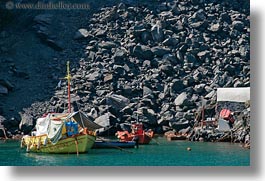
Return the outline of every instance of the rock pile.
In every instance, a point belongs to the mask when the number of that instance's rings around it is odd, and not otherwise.
[[[113,130],[122,129],[128,129],[127,124],[132,121],[141,120],[146,128],[152,128],[157,133],[163,133],[171,129],[179,131],[193,127],[196,112],[202,101],[213,104],[216,100],[216,87],[245,87],[250,86],[250,26],[249,1],[237,1],[195,0],[180,1],[176,0],[164,2],[157,1],[147,2],[134,2],[126,1],[115,6],[102,8],[89,19],[86,26],[79,28],[73,36],[73,40],[79,43],[80,47],[78,51],[84,52],[84,56],[80,57],[79,67],[72,69],[73,78],[71,91],[72,95],[72,108],[75,110],[79,109],[88,112],[90,116],[103,122],[101,116],[111,116],[102,124],[109,125]],[[48,106],[50,110],[61,112],[67,109],[66,90],[60,87],[67,87],[64,81],[61,86],[57,88],[55,95],[51,98]],[[39,28],[45,26],[38,19]]]
[[[193,126],[194,114],[202,101],[209,103],[215,103],[215,91],[217,87],[242,87],[250,85],[249,38],[250,33],[249,24],[249,7],[247,2],[232,2],[224,1],[220,3],[216,1],[174,1],[166,3],[161,3],[157,6],[149,4],[135,6],[122,3],[116,6],[103,8],[90,19],[87,27],[80,28],[73,37],[83,45],[86,56],[82,57],[80,61],[80,67],[76,69],[73,78],[73,87],[72,91],[76,96],[72,102],[82,110],[89,112],[92,108],[94,119],[108,112],[115,116],[116,120],[111,125],[115,126],[138,119],[145,123],[146,128],[154,128],[157,133],[161,133],[173,128],[178,131]],[[51,101],[55,109],[63,110],[66,102],[65,97],[54,96]],[[244,8],[239,11],[238,7],[240,3]],[[63,92],[58,90],[57,95]]]

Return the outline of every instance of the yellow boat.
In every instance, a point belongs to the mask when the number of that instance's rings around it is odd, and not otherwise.
[[[71,113],[70,88],[70,82],[71,78],[70,71],[69,60],[67,63],[67,76],[65,77],[68,81],[68,113],[50,113],[45,115],[41,118],[38,118],[36,124],[36,131],[33,131],[31,136],[27,135],[22,137],[21,144],[21,148],[26,148],[27,152],[57,153],[78,153],[76,154],[87,152],[93,145],[96,139],[96,135],[95,130],[102,127],[95,123],[87,117],[84,113],[79,111],[77,112]]]
[[[27,148],[28,152],[33,152],[52,153],[84,153],[88,151],[93,145],[95,140],[95,137],[90,135],[79,135],[73,138],[68,138],[58,141],[58,143],[54,145],[50,143],[49,142],[46,146],[42,143],[47,139],[47,135],[42,135],[44,136],[29,137],[25,137],[23,141],[25,146],[28,145]],[[39,140],[41,140],[41,144],[39,144]],[[78,144],[76,146],[76,140]]]
[[[53,153],[84,153],[88,151],[93,146],[96,139],[95,129],[102,128],[92,121],[82,112],[74,112],[76,113],[65,114],[53,113],[46,115],[46,117],[38,119],[36,125],[36,131],[32,132],[32,136],[27,135],[22,137],[21,144],[21,148],[26,148],[27,152]],[[76,129],[72,126],[69,123],[76,125]]]

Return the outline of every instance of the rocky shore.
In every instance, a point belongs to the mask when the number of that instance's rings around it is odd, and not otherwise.
[[[208,141],[217,140],[221,137],[215,137],[202,130],[198,134],[193,126],[197,124],[196,114],[201,107],[203,102],[207,105],[216,105],[216,89],[220,87],[250,87],[250,22],[249,1],[231,1],[225,0],[221,2],[214,0],[160,1],[133,1],[126,0],[100,8],[90,16],[85,18],[80,14],[82,23],[77,27],[71,27],[71,41],[68,45],[62,35],[54,33],[53,15],[46,13],[35,16],[33,20],[35,34],[43,44],[57,52],[56,56],[49,65],[50,78],[53,82],[50,87],[51,95],[49,99],[37,101],[30,106],[23,109],[20,117],[12,120],[12,116],[5,119],[6,113],[1,110],[5,105],[0,106],[0,123],[6,128],[9,137],[16,134],[28,134],[34,126],[37,117],[48,111],[62,112],[67,109],[66,82],[59,79],[65,75],[65,61],[70,60],[72,69],[72,110],[83,110],[98,123],[107,127],[99,131],[99,135],[113,135],[116,131],[129,129],[130,121],[140,120],[147,129],[152,128],[158,135],[170,131],[190,133],[190,140],[195,141],[201,140]],[[233,131],[233,141],[245,143],[250,138],[250,121],[249,112],[248,107],[238,116]],[[9,96],[7,92],[12,91],[12,86],[7,80],[0,81],[0,96]],[[198,140],[191,135],[199,134]],[[23,74],[24,79],[31,78]]]

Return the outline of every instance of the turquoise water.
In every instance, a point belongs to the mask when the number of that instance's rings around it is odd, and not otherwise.
[[[176,141],[169,142],[163,137],[157,138],[148,145],[140,145],[138,149],[127,149],[122,151],[118,149],[92,149],[87,153],[78,155],[72,154],[45,154],[27,153],[23,150],[20,149],[18,141],[8,141],[6,142],[0,141],[0,165],[19,166],[250,166],[250,150],[241,148],[239,144],[223,143],[208,143],[198,142]],[[187,147],[191,147],[192,151],[186,151]]]

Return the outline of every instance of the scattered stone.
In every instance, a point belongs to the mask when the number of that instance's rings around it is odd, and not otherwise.
[[[107,42],[102,42],[98,44],[98,47],[102,48],[107,49],[115,48],[117,46],[114,42],[106,41]]]
[[[86,30],[88,29],[81,28],[83,29],[79,29],[76,33],[75,32],[74,39],[82,39],[86,38],[90,35],[88,31]]]
[[[152,47],[151,50],[153,54],[159,56],[159,57],[163,57],[163,55],[170,53],[170,49],[169,48],[165,48],[158,46],[154,47]]]
[[[106,104],[112,106],[114,109],[119,110],[120,110],[127,106],[130,102],[131,101],[127,98],[121,95],[113,94],[109,95],[106,98]]]
[[[218,32],[219,31],[221,27],[219,23],[211,25],[209,30],[213,32]]]
[[[133,50],[133,54],[137,57],[141,59],[145,59],[150,60],[153,58],[153,54],[151,50],[148,46],[140,45],[136,45]]]
[[[245,26],[243,22],[241,21],[233,21],[232,25],[234,29],[235,29],[239,31],[243,31],[243,30]]]
[[[20,113],[21,119],[19,126],[19,129],[25,134],[29,134],[29,132],[33,129],[34,125],[34,123],[33,116],[28,114],[29,113]]]
[[[126,52],[123,50],[117,50],[114,55],[113,58],[116,64],[117,63],[124,63],[124,59],[126,58]]]
[[[35,28],[38,36],[44,43],[57,51],[61,51],[58,59],[51,64],[59,70],[63,60],[73,59],[76,63],[72,69],[73,81],[72,94],[77,94],[73,99],[73,111],[79,109],[75,104],[80,103],[80,110],[90,113],[90,117],[105,125],[99,134],[114,134],[117,129],[127,129],[126,124],[137,119],[134,114],[139,111],[143,112],[140,118],[147,129],[151,128],[159,133],[174,129],[182,133],[192,133],[197,122],[194,122],[196,109],[202,102],[211,103],[216,103],[216,87],[244,87],[250,85],[249,11],[245,8],[244,3],[226,2],[218,3],[214,0],[206,1],[202,0],[180,1],[165,2],[157,1],[151,4],[139,2],[138,3],[128,2],[113,6],[107,6],[92,15],[88,20],[80,19],[87,27],[71,31],[69,38],[82,39],[86,41],[75,41],[71,50],[64,44],[59,44],[60,39],[53,34],[53,17],[49,15],[42,15],[35,18]],[[34,120],[40,112],[45,112],[49,109],[61,112],[65,110],[66,99],[64,90],[58,90],[54,94],[57,99],[51,99],[48,104],[36,110],[31,108],[30,114]],[[214,133],[208,133],[201,131],[190,137],[190,140],[202,140],[207,141],[216,139],[218,135]],[[238,136],[238,140],[248,140],[248,132]],[[5,90],[1,92],[11,91],[13,88],[0,84]],[[10,72],[15,74],[14,65],[10,65]],[[6,64],[1,61],[0,67]],[[0,48],[6,45],[0,43]]]
[[[160,24],[160,22],[157,22],[151,29],[151,33],[152,37],[155,42],[159,42],[163,41],[164,36],[162,28]]]
[[[177,97],[174,102],[176,106],[189,106],[190,104],[190,98],[189,100],[188,96],[186,92],[184,92],[179,95]]]
[[[111,74],[107,74],[106,76],[105,74],[104,81],[104,82],[108,82],[113,80],[113,75]]]
[[[179,40],[175,38],[171,37],[169,38],[167,38],[167,39],[163,41],[163,44],[167,46],[174,46],[178,44],[179,42]]]
[[[0,86],[0,94],[8,94],[8,89],[5,87],[1,85]]]

